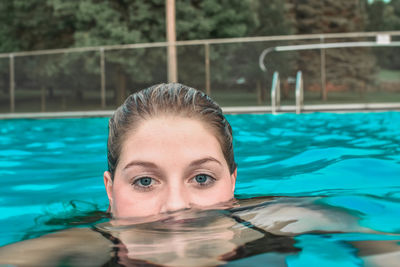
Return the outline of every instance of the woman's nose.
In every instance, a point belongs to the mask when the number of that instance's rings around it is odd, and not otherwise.
[[[168,187],[168,192],[165,200],[163,204],[162,205],[161,212],[171,212],[184,209],[190,208],[190,205],[188,197],[188,191],[187,193],[183,186],[174,186],[169,188]]]

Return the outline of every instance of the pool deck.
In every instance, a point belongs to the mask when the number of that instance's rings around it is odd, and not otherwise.
[[[325,112],[341,113],[354,112],[370,112],[393,111],[400,111],[400,103],[366,103],[362,104],[335,104],[313,105],[304,105],[300,113]],[[42,112],[20,113],[4,113],[0,114],[0,119],[25,119],[30,118],[34,119],[49,118],[66,118],[89,117],[109,117],[113,114],[114,110],[102,110],[100,111],[77,111],[55,112]],[[257,114],[272,113],[272,109],[271,106],[249,106],[243,107],[237,106],[239,107],[224,107],[222,108],[225,114]],[[287,105],[285,106],[280,106],[276,113],[296,113],[296,106],[292,105]]]

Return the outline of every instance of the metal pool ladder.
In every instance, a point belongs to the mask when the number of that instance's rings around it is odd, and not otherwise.
[[[271,110],[273,114],[276,114],[277,112],[280,108],[280,81],[279,74],[276,70],[273,75],[272,85],[271,90]],[[295,90],[296,102],[296,112],[297,114],[301,113],[304,103],[304,88],[303,83],[302,72],[298,70],[296,77],[296,86]]]
[[[386,33],[377,33],[375,42],[362,41],[360,42],[350,42],[328,43],[307,44],[282,46],[270,47],[263,50],[259,57],[259,64],[260,68],[263,72],[267,71],[264,61],[265,57],[271,52],[294,51],[320,49],[347,48],[345,47],[400,47],[400,41],[391,41],[391,35]],[[273,78],[271,93],[272,113],[276,114],[276,112],[280,107],[280,97],[279,76],[278,72],[275,72]],[[296,113],[300,113],[303,107],[304,94],[303,91],[303,82],[302,75],[301,71],[298,70],[296,80]],[[321,40],[323,40],[323,36],[321,36]]]
[[[279,74],[276,70],[273,75],[272,85],[271,92],[271,105],[272,113],[275,114],[276,114],[277,109],[280,107],[280,83]]]
[[[298,71],[296,77],[296,86],[295,90],[296,100],[296,114],[300,114],[304,104],[304,88],[303,83],[302,72],[300,71]]]

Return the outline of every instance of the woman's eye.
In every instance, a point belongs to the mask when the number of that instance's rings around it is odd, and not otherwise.
[[[151,190],[154,184],[156,184],[156,180],[150,177],[141,177],[143,178],[139,178],[133,181],[133,183],[132,183],[135,189],[142,190]]]
[[[146,177],[138,179],[138,184],[142,186],[146,186],[146,187],[151,185],[152,183],[152,178],[148,177]]]
[[[199,186],[209,186],[213,184],[213,183],[217,180],[212,177],[208,175],[204,174],[198,174],[200,175],[196,175],[193,179]]]

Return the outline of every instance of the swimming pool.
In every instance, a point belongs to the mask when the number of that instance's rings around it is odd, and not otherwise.
[[[231,115],[227,116],[233,127],[236,160],[238,164],[238,180],[235,194],[240,199],[264,196],[280,196],[298,200],[319,196],[318,202],[328,208],[339,209],[356,216],[359,226],[378,232],[373,234],[357,233],[339,233],[335,231],[330,234],[305,233],[294,237],[299,252],[284,259],[288,266],[300,266],[311,263],[323,266],[335,265],[357,266],[364,261],[357,256],[357,249],[351,247],[350,242],[364,240],[384,241],[389,240],[400,241],[400,227],[398,223],[400,215],[400,112],[383,112],[379,113],[355,113],[339,114],[329,113],[266,115]],[[101,175],[106,168],[107,118],[83,118],[79,119],[0,120],[0,175],[2,183],[0,190],[0,225],[1,229],[0,246],[78,225],[91,225],[91,217],[99,219],[98,213],[107,209],[108,203]],[[262,253],[257,255],[229,262],[231,266],[244,265],[263,266],[272,253]]]

